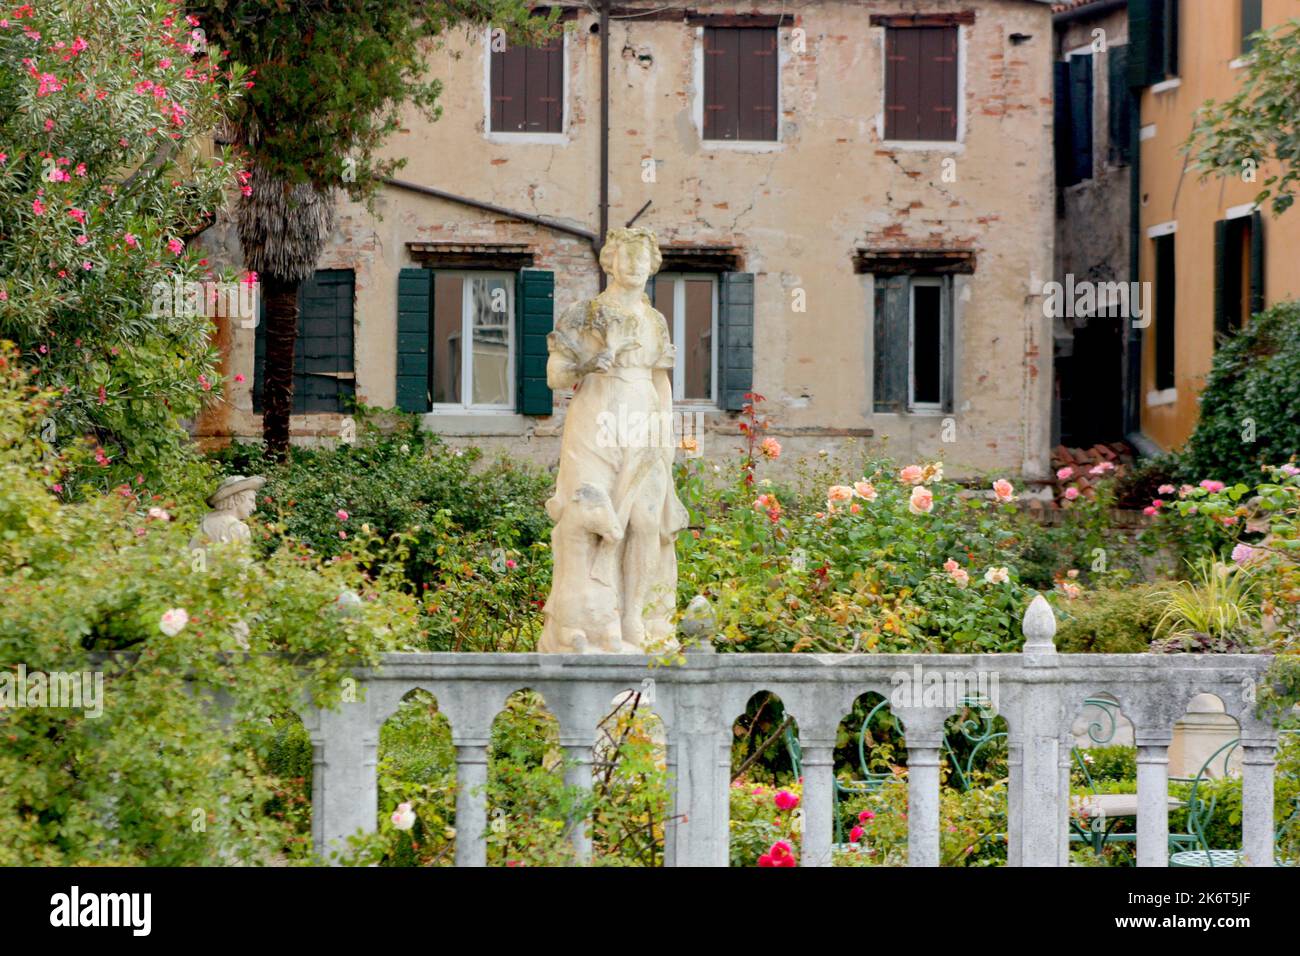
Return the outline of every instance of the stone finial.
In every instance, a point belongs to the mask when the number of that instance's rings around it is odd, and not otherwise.
[[[1055,653],[1056,649],[1053,640],[1056,629],[1056,620],[1051,606],[1042,594],[1037,594],[1025,611],[1022,622],[1022,630],[1025,640],[1022,652],[1029,653]]]

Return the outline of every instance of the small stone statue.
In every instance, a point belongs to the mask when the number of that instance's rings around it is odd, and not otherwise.
[[[671,377],[675,354],[664,316],[653,308],[644,287],[663,261],[654,233],[643,228],[610,230],[599,261],[609,280],[604,292],[565,311],[548,339],[548,384],[554,389],[575,388],[563,429],[556,493],[545,505],[552,520],[553,586],[544,610],[545,621],[539,648],[542,652],[643,653],[673,647],[677,569],[674,541],[688,517],[674,490],[672,467],[676,446],[671,433],[672,400]],[[639,423],[630,431],[618,426],[626,421]]]
[[[263,476],[236,476],[227,477],[205,501],[212,510],[202,519],[198,531],[189,543],[191,548],[201,548],[213,543],[239,542],[242,546],[251,540],[250,530],[244,522],[256,509],[256,493],[266,483]]]

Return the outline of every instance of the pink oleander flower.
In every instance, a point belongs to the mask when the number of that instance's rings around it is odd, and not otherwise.
[[[913,514],[927,514],[931,512],[933,507],[933,493],[926,487],[917,484],[912,490],[909,501],[909,511]]]
[[[1079,489],[1075,486],[1071,486],[1064,490],[1064,496],[1067,500],[1072,501],[1076,500],[1080,495]]]
[[[759,448],[763,456],[771,460],[779,459],[782,449],[780,444],[774,437],[766,437],[760,444]]]
[[[348,511],[340,509],[335,514],[336,518],[341,521],[347,521],[350,517]]]
[[[799,803],[799,797],[796,795],[786,790],[781,790],[774,795],[773,800],[776,807],[781,810],[786,811],[795,809]]]
[[[1148,506],[1143,509],[1143,514],[1147,516],[1154,516],[1158,514],[1158,509],[1152,506]]]
[[[1012,483],[1005,479],[999,479],[993,483],[993,489],[996,499],[1001,502],[1009,502],[1014,500],[1014,487]]]
[[[1222,481],[1207,479],[1199,483],[1200,487],[1210,493],[1216,493],[1224,490],[1226,486]]]
[[[1066,481],[1073,477],[1075,473],[1074,468],[1069,466],[1059,469],[1056,473],[1057,480]]]
[[[237,383],[242,383],[246,380],[244,375],[241,373],[237,373],[234,377],[234,381]]]
[[[172,253],[178,255],[184,251],[184,245],[182,241],[176,238],[168,239],[167,247]]]
[[[46,207],[39,198],[33,200],[32,205],[32,210],[35,216],[41,216],[46,212]]]
[[[1166,503],[1161,499],[1157,498],[1152,500],[1151,506],[1157,509],[1162,508]]]
[[[900,470],[899,475],[899,480],[905,483],[916,485],[922,481],[924,473],[924,469],[919,465],[909,465]]]
[[[124,240],[127,246],[134,248],[138,247],[138,236],[128,232],[124,234]]]

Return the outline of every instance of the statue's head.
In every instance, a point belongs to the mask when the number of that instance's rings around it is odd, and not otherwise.
[[[231,513],[241,521],[249,516],[256,510],[256,493],[265,483],[265,478],[258,476],[245,477],[236,475],[226,478],[207,499],[207,503],[214,511]]]
[[[658,271],[662,263],[662,257],[654,231],[645,228],[636,227],[612,229],[608,232],[600,254],[600,265],[613,284],[628,289],[643,289],[647,279]]]

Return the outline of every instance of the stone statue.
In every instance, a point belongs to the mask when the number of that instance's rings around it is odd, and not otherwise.
[[[676,444],[672,431],[672,373],[675,351],[664,316],[653,308],[645,291],[646,280],[659,269],[662,259],[654,232],[640,228],[610,230],[599,260],[609,282],[604,292],[565,311],[548,338],[547,384],[554,389],[575,388],[565,419],[555,495],[545,504],[552,521],[553,585],[544,609],[545,622],[539,649],[544,652],[641,653],[676,647],[673,637],[677,574],[674,537],[687,524],[687,514],[676,494],[671,473]]]
[[[238,542],[242,544],[248,543],[251,537],[249,528],[244,522],[256,509],[256,493],[265,483],[265,478],[258,476],[231,476],[222,481],[218,488],[205,500],[212,510],[202,519],[198,531],[189,543],[191,548],[201,548],[212,543]]]

